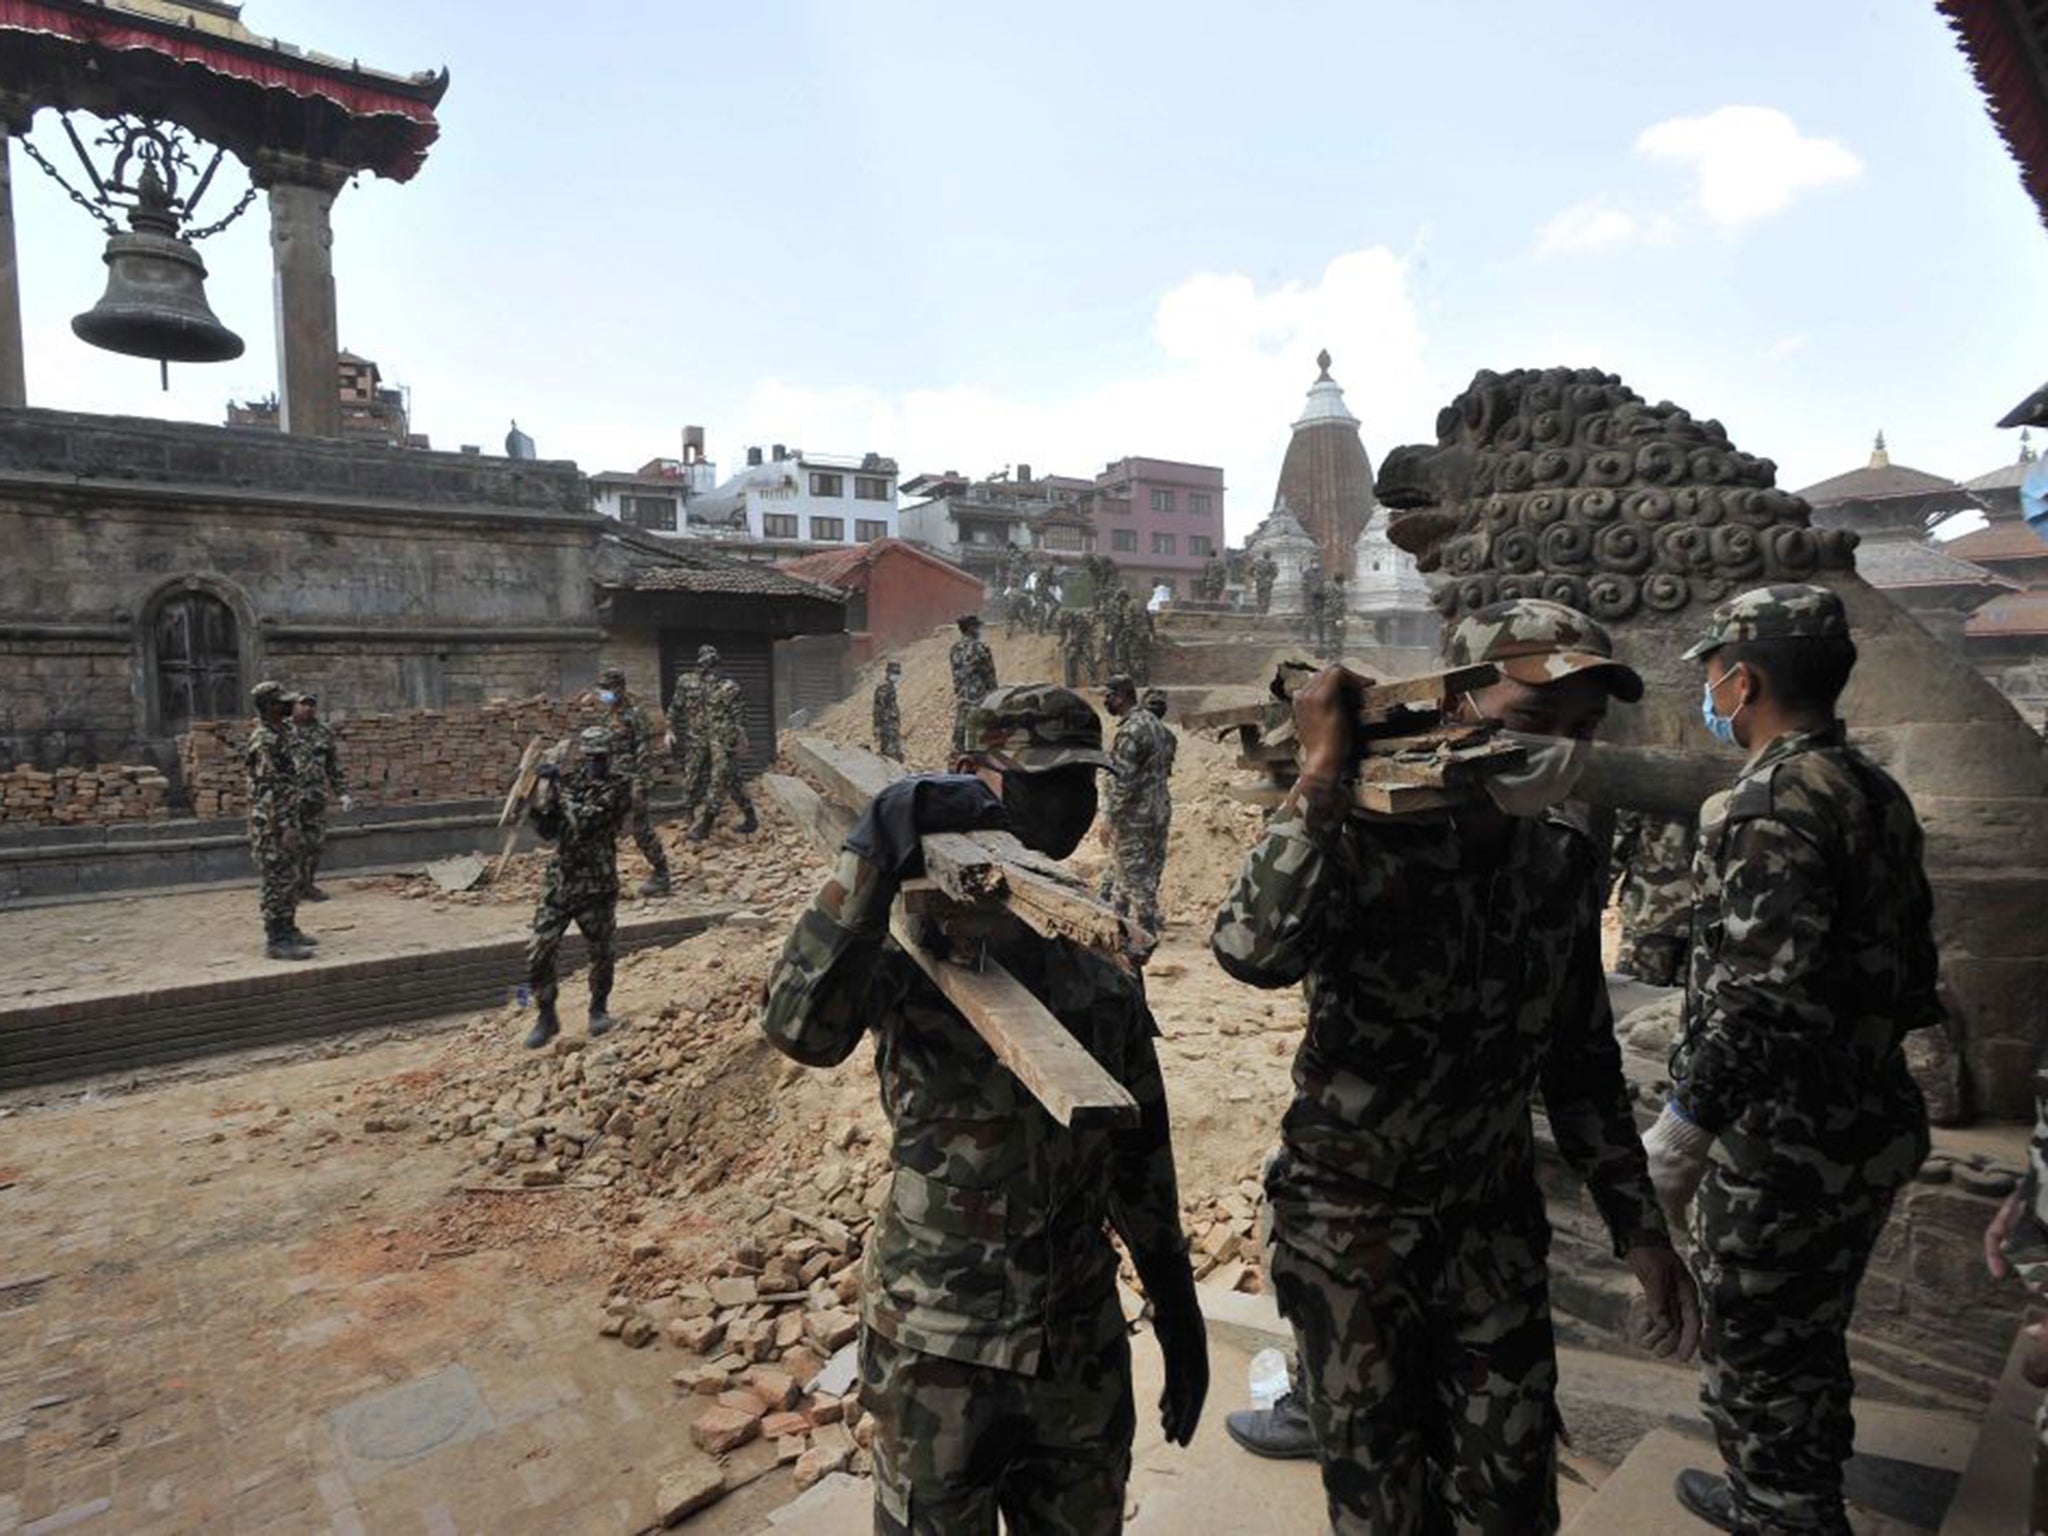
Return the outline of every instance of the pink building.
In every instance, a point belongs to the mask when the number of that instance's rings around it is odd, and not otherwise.
[[[1162,581],[1181,597],[1192,593],[1192,580],[1211,556],[1222,554],[1225,546],[1224,474],[1220,468],[1142,457],[1129,457],[1112,462],[1097,476],[1090,504],[1094,517],[1097,552],[1110,556],[1126,575],[1128,585],[1142,591]]]

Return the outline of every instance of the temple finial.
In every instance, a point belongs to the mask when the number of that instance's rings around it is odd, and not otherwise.
[[[1888,466],[1890,462],[1883,431],[1880,429],[1875,436],[1872,453],[1868,465],[1874,468]]]
[[[2033,463],[2037,456],[2031,445],[2030,436],[2030,429],[2022,428],[2020,438],[2019,463]]]
[[[1318,352],[1316,360],[1320,370],[1318,382],[1324,382],[1331,381],[1330,369],[1332,360],[1330,352],[1326,348]]]

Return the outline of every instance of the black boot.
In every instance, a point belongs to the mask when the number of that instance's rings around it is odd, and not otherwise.
[[[671,878],[669,870],[665,866],[654,871],[638,888],[638,893],[642,898],[657,897],[668,897],[671,893]]]
[[[1739,1529],[1732,1490],[1724,1478],[1698,1469],[1685,1469],[1680,1472],[1675,1480],[1674,1491],[1679,1503],[1698,1518],[1720,1530],[1733,1533]]]
[[[280,925],[272,924],[267,927],[265,957],[277,960],[302,961],[311,959],[313,953],[310,946],[300,943],[289,930]]]
[[[318,937],[307,934],[298,928],[295,923],[289,931],[289,937],[296,943],[309,948],[316,947],[319,942]]]
[[[588,1025],[588,1036],[593,1039],[599,1038],[611,1030],[619,1021],[607,1012],[607,999],[592,996],[590,1005]]]
[[[1315,1459],[1317,1447],[1305,1407],[1299,1397],[1290,1392],[1281,1396],[1270,1409],[1239,1410],[1228,1413],[1225,1420],[1227,1434],[1241,1446],[1256,1455],[1270,1459]]]
[[[300,892],[300,900],[311,902],[324,902],[329,899],[328,895],[316,885],[309,884]]]
[[[524,1047],[530,1050],[545,1047],[559,1032],[560,1026],[555,1002],[550,999],[539,1003],[536,1021],[524,1041]]]
[[[687,835],[689,842],[700,843],[706,840],[711,830],[711,823],[704,821],[700,821],[691,827]]]
[[[751,803],[747,803],[744,808],[744,818],[738,827],[737,832],[741,835],[748,835],[757,830],[759,824],[756,816],[754,807]]]

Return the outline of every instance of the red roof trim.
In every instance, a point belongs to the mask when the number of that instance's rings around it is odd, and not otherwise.
[[[2020,171],[2022,181],[2043,219],[2048,224],[2048,101],[2044,101],[2041,68],[2025,26],[2002,0],[1937,0],[1938,7],[1947,17],[1970,61],[1989,111]]]

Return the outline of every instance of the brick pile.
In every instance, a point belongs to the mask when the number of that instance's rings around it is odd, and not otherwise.
[[[505,792],[528,740],[537,734],[549,745],[600,718],[594,705],[537,697],[444,709],[355,716],[334,726],[342,762],[358,807],[495,799]],[[250,730],[246,721],[210,722],[177,739],[181,773],[193,814],[202,819],[240,815],[247,809],[242,754]],[[650,727],[663,729],[658,715],[650,714]]]
[[[64,767],[44,772],[23,763],[0,775],[0,824],[11,826],[50,826],[91,825],[168,820],[170,816],[170,783],[156,768],[145,765],[104,765],[92,767]]]

